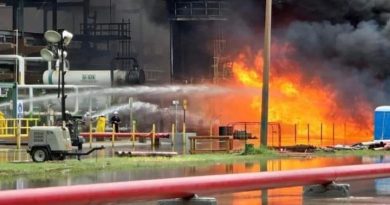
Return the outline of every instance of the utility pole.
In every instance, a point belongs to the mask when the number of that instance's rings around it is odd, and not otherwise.
[[[271,56],[270,52],[271,48],[271,40],[272,6],[272,0],[266,0],[265,11],[265,22],[264,45],[264,58],[263,76],[262,99],[261,118],[261,122],[260,139],[261,141],[260,145],[263,146],[267,146],[267,138],[268,115],[269,93],[269,73]]]

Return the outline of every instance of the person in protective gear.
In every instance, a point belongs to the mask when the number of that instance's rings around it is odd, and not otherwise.
[[[88,112],[87,111],[83,117],[82,121],[83,125],[83,131],[85,132],[89,132],[90,130],[90,129],[92,122],[92,117],[90,113]]]
[[[96,130],[96,132],[105,132],[106,121],[106,117],[104,115],[100,115],[97,119]]]
[[[74,120],[73,119],[72,115],[71,114],[67,109],[65,112],[65,116],[64,119],[65,117],[64,121],[67,122]]]
[[[111,117],[110,122],[113,126],[114,130],[114,132],[119,132],[119,124],[121,121],[118,115],[118,113],[119,112],[115,111],[113,116]]]
[[[7,125],[6,120],[3,113],[0,111],[0,134],[5,134],[6,125],[6,123]]]

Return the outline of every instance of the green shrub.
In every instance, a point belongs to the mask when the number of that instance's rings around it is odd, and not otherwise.
[[[253,144],[246,144],[246,146],[245,151],[241,154],[246,155],[276,155],[276,153],[275,151],[270,149],[265,146],[262,146],[258,148],[255,148]]]

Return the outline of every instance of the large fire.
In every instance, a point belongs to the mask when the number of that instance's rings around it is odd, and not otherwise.
[[[357,104],[351,109],[350,105],[342,104],[337,88],[324,82],[318,77],[305,75],[302,64],[288,57],[288,52],[294,52],[294,50],[288,46],[273,46],[273,58],[272,65],[270,69],[270,80],[269,121],[277,123],[281,126],[281,130],[277,131],[281,134],[281,138],[282,144],[291,144],[295,143],[304,144],[311,139],[311,144],[321,145],[327,145],[341,143],[345,143],[349,144],[361,141],[370,140],[372,135],[372,109],[369,103],[361,95],[349,96],[356,99]],[[234,78],[236,84],[242,87],[236,89],[249,89],[254,90],[250,94],[243,92],[223,102],[220,106],[224,107],[224,112],[219,114],[218,118],[224,121],[259,121],[260,114],[263,60],[261,51],[254,55],[250,51],[246,50],[237,56],[232,65],[232,70]],[[271,129],[271,134],[276,131]],[[258,127],[257,130],[252,132],[258,132]]]

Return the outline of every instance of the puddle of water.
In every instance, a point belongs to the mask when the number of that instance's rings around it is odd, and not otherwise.
[[[31,159],[28,153],[23,149],[19,150],[15,149],[0,149],[0,163],[5,162],[15,162],[26,161],[30,161]]]
[[[170,168],[148,169],[135,169],[128,171],[95,171],[80,175],[76,175],[64,174],[63,177],[40,179],[30,179],[27,177],[18,177],[13,180],[4,181],[0,182],[0,189],[21,189],[38,187],[59,186],[112,182],[152,179],[177,177],[235,173],[286,170],[333,166],[373,163],[377,163],[390,160],[383,157],[338,157],[334,158],[328,157],[320,157],[322,158],[288,159],[279,159],[247,163],[223,164],[216,164],[209,166],[193,166]],[[250,204],[258,205],[263,204],[331,204],[354,204],[369,203],[378,204],[385,199],[390,201],[390,179],[378,179],[376,180],[367,180],[350,182],[351,186],[351,193],[353,197],[346,199],[306,199],[302,197],[303,187],[293,187],[267,190],[263,191],[264,198],[261,191],[244,192],[229,194],[216,195],[219,204],[229,204],[233,205]],[[156,202],[142,202],[132,204],[156,204]]]

